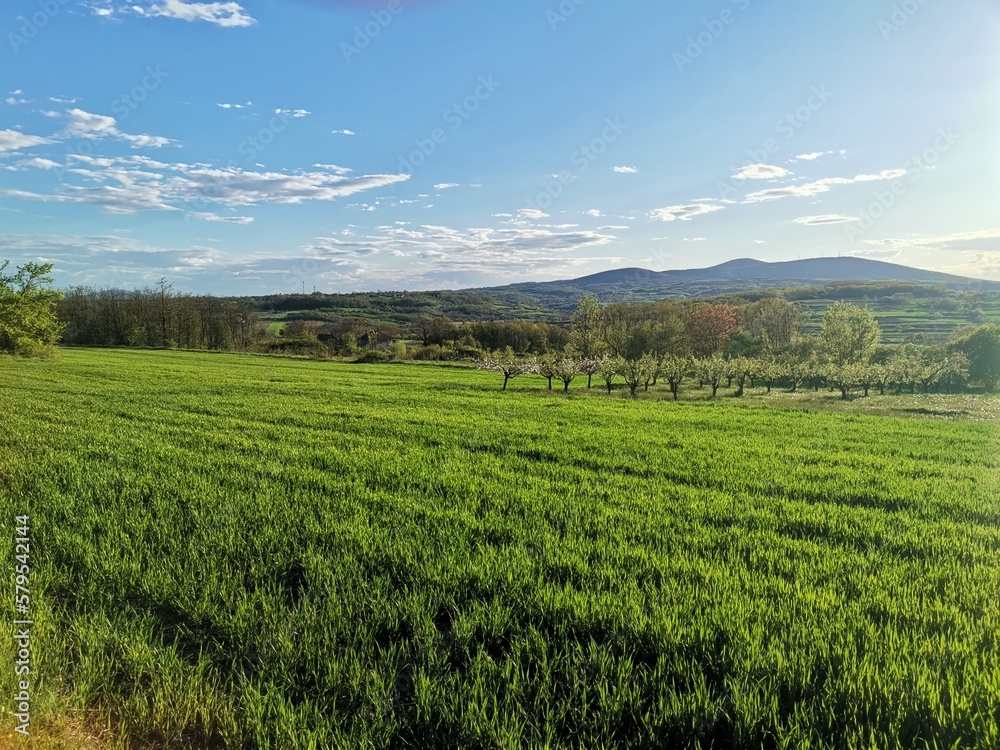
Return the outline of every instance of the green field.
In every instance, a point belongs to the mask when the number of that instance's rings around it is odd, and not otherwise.
[[[574,385],[569,394],[545,391],[540,378],[519,378],[502,394],[498,377],[464,368],[411,365],[374,366],[181,352],[66,350],[52,363],[0,358],[0,507],[12,541],[15,515],[31,514],[32,726],[84,721],[138,747],[189,748],[982,748],[1000,748],[1000,434],[995,397],[876,397],[840,405],[837,394],[765,395],[672,403],[658,392],[633,400]],[[13,670],[2,668],[0,691],[15,694]],[[13,543],[9,541],[7,594],[13,598]],[[4,617],[0,637],[12,643],[12,617]]]

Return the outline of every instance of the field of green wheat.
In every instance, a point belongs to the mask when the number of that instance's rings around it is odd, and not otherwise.
[[[52,362],[0,360],[0,517],[5,526],[4,601],[13,603],[15,516],[30,516],[33,721],[39,725],[65,715],[87,715],[136,747],[191,748],[982,748],[1000,748],[1000,427],[974,409],[907,406],[908,418],[774,398],[671,401],[589,392],[577,380],[568,394],[546,391],[540,378],[514,380],[505,394],[496,375],[456,367],[350,364],[180,352],[68,350]],[[14,610],[6,604],[0,635],[10,645]],[[1,667],[3,696],[16,692],[13,668]]]

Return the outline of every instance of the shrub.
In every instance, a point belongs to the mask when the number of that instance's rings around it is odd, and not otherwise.
[[[355,363],[360,364],[377,364],[389,362],[393,360],[393,355],[389,352],[378,350],[369,350],[364,352],[361,356],[354,360]]]

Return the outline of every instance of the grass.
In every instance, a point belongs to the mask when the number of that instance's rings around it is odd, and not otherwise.
[[[574,386],[569,394],[545,392],[538,378],[515,380],[506,394],[495,376],[461,368],[402,365],[373,366],[180,352],[68,350],[52,363],[0,360],[0,507],[13,535],[13,515],[32,517],[33,721],[42,725],[97,710],[96,730],[112,731],[121,746],[183,748],[663,748],[994,748],[1000,745],[1000,457],[995,399],[980,397],[876,397],[845,404],[826,393],[706,401],[696,390],[676,405],[658,394],[635,401]],[[14,694],[12,669],[2,669],[0,690]],[[0,637],[10,639],[10,618],[3,618]]]

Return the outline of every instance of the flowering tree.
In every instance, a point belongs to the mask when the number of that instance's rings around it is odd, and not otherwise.
[[[620,357],[603,356],[599,359],[598,374],[605,383],[609,395],[612,391],[612,387],[614,379],[619,373],[619,363],[623,361]]]
[[[735,396],[742,397],[745,392],[745,387],[748,380],[752,381],[758,370],[758,364],[756,360],[744,357],[737,357],[729,362],[729,369],[726,376],[737,381],[737,390]]]
[[[540,375],[547,380],[549,390],[552,390],[552,381],[557,375],[557,359],[552,355],[546,355],[543,356],[536,361],[536,368],[534,372]]]
[[[697,359],[696,368],[697,374],[700,379],[711,386],[712,390],[712,397],[715,398],[722,379],[726,377],[729,370],[729,364],[719,356]]]
[[[564,392],[568,390],[570,384],[577,376],[580,372],[580,361],[572,357],[564,357],[556,361],[555,366],[555,375],[564,385]]]
[[[601,358],[585,358],[579,361],[579,372],[587,376],[587,388],[590,389],[592,385],[592,377],[597,374],[598,374],[601,368]]]
[[[504,352],[497,352],[487,355],[477,363],[477,369],[500,373],[504,378],[502,390],[506,390],[509,380],[522,375],[534,373],[538,371],[537,363],[533,360],[518,359],[509,349]]]
[[[661,374],[668,382],[672,394],[675,401],[679,399],[679,388],[692,366],[691,358],[669,355],[663,359],[661,366]]]
[[[644,354],[640,359],[620,359],[618,363],[618,374],[623,377],[630,390],[631,397],[635,397],[639,385],[648,382],[652,377],[652,372],[655,367],[655,360],[650,354]]]

